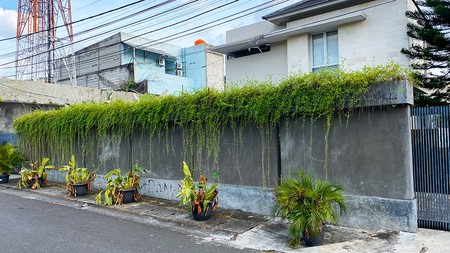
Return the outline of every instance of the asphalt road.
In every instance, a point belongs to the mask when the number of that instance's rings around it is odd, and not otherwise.
[[[25,198],[0,191],[0,253],[7,253],[23,252],[44,253],[84,252],[88,253],[143,252],[218,252],[249,252],[202,240],[198,235],[191,234],[185,230],[179,232],[175,229],[163,228],[101,214],[58,204],[54,204],[34,199]]]

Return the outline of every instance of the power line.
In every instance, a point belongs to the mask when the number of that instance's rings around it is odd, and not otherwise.
[[[243,15],[237,17],[232,19],[226,20],[214,25],[207,27],[203,27],[217,22],[224,19],[218,19],[196,27],[188,30],[178,32],[162,38],[156,41],[142,44],[140,45],[142,46],[150,44],[153,45],[159,44],[169,40],[169,39],[180,38],[192,34],[202,31],[210,29],[238,19],[246,16],[263,10],[266,8],[273,7],[289,0],[283,0],[285,1],[280,1],[264,8],[261,8]],[[161,28],[140,34],[141,35],[134,36],[128,39],[127,40],[139,37],[143,35],[151,33],[160,30],[172,27],[172,26],[188,21],[196,16],[198,16],[201,14],[197,14],[192,17],[185,19],[182,21],[176,22],[170,25],[165,26]],[[240,11],[224,18],[226,19],[248,11],[254,8]],[[108,57],[112,57],[117,56],[121,54],[121,52],[117,53],[112,53],[108,55],[101,56],[105,59]],[[263,6],[268,4],[267,2],[259,5],[255,7]],[[90,51],[96,51],[102,48],[97,48]],[[218,7],[208,11],[209,12],[218,8]],[[198,29],[193,31],[192,29]],[[274,2],[274,0],[269,2]],[[86,51],[82,53],[89,52]],[[83,62],[86,63],[87,61]],[[118,44],[121,42],[117,43]]]
[[[163,13],[161,13],[155,14],[145,19],[138,21],[132,23],[127,25],[122,26],[121,28],[123,28],[127,26],[133,25],[141,21],[145,21],[162,15],[166,15],[168,13],[186,6],[199,1],[200,0],[194,0],[187,2],[174,7],[167,10]],[[32,55],[27,58],[26,59],[50,52],[51,51],[57,50],[62,48],[65,46],[61,46],[54,49],[49,50],[36,54]],[[113,30],[109,30],[101,33],[94,36],[93,37],[96,37],[110,33],[112,32],[110,31],[114,31],[118,28],[114,28]],[[72,43],[72,45],[75,44],[88,40],[92,39],[92,37],[88,37],[88,38],[83,39]],[[16,61],[13,61],[1,64],[0,63],[0,67],[2,66],[9,65],[15,63],[16,63]],[[106,48],[108,46],[104,46],[104,47],[92,49],[84,52],[84,53],[92,51],[96,51],[102,48]],[[140,37],[142,35],[138,35],[132,37],[126,40],[129,40]],[[34,65],[39,64],[39,62],[37,63],[33,63],[30,65]],[[233,2],[240,1],[238,0],[234,0]],[[14,67],[8,67],[11,68],[16,68]],[[156,30],[160,30],[162,29],[158,29]],[[206,13],[208,12],[203,12]],[[176,22],[179,23],[181,22]],[[7,68],[2,68],[5,69]]]
[[[205,28],[195,31],[191,31],[190,33],[182,35],[182,33],[185,33],[191,30],[184,31],[161,38],[163,39],[167,39],[172,37],[175,35],[180,35],[175,37],[176,38],[180,38],[190,34],[209,29],[214,27],[215,26],[211,26],[206,28]],[[217,25],[221,25],[229,22],[243,17],[263,10],[265,9],[263,8],[257,10],[235,18],[227,21],[222,22]],[[103,58],[107,60],[107,57],[112,57],[117,56],[121,54],[121,52],[117,53],[113,53],[108,55],[104,55]],[[247,9],[224,18],[228,18],[247,11],[251,10],[252,9]],[[289,0],[287,0],[273,4],[268,7],[272,7],[287,1]],[[162,43],[160,40],[159,41],[149,42],[153,45],[159,44]],[[129,39],[139,37],[142,35],[150,33],[155,31],[149,31],[151,32],[144,33],[137,36],[135,36]],[[220,20],[222,19],[220,19],[207,23],[208,24],[214,23]],[[196,27],[196,29],[205,25],[206,24],[199,26]],[[262,6],[266,4],[262,4],[257,6]],[[150,43],[144,43],[146,44],[142,44],[140,45],[145,45]],[[84,61],[84,63],[88,62],[89,61]],[[98,47],[95,51],[99,49]],[[119,42],[120,43],[115,43],[117,44],[121,43]]]
[[[147,1],[148,0],[139,0],[129,4],[121,6],[117,8],[113,9],[94,15],[75,21],[72,22],[67,24],[56,26],[53,28],[40,31],[19,36],[13,36],[8,38],[0,39],[0,42],[10,40],[16,40],[17,38],[26,37],[31,35],[38,34],[42,32],[47,32],[51,30],[59,28],[64,27],[67,25],[71,25],[74,24],[88,20],[110,13],[123,9],[128,7],[142,2]],[[173,1],[175,0],[170,0]]]
[[[28,59],[44,54],[48,53],[50,51],[54,51],[65,47],[66,46],[62,46],[48,50],[35,54],[29,56],[23,59],[23,60]],[[153,10],[174,1],[175,0],[167,0],[163,2],[145,9],[145,11],[148,11]],[[6,65],[12,64],[18,62],[16,61],[11,61],[13,62],[9,62],[2,64],[0,64],[0,67]],[[81,40],[71,43],[70,44],[70,45],[77,44],[90,38],[86,38],[86,39]],[[103,32],[103,33],[95,35],[94,37],[100,36],[105,34],[108,32]],[[200,0],[193,0],[188,3],[190,3],[195,2]],[[185,5],[187,4],[182,4]],[[67,38],[69,37],[64,37]]]

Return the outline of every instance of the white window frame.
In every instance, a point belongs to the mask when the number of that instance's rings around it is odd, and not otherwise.
[[[327,34],[333,32],[337,32],[338,38],[338,58],[339,56],[339,33],[337,29],[333,29],[335,30],[331,30],[320,33],[315,33],[310,36],[311,46],[311,63],[312,69],[311,67],[312,72],[314,72],[327,67],[332,68],[339,68],[339,63],[340,62],[331,64],[326,62],[325,60],[325,64],[319,65],[314,65],[314,42],[313,37],[318,35],[322,35],[323,43],[324,43],[323,52],[324,59],[328,59],[328,49]]]

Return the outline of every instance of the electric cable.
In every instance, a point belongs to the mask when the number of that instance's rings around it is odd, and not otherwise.
[[[187,33],[188,34],[192,34],[201,31],[209,29],[214,27],[215,26],[210,26],[202,29],[198,29],[205,25],[214,23],[218,21],[219,20],[216,20],[200,26],[198,26],[194,28],[199,30],[192,31],[192,30],[192,29],[186,31],[183,31],[164,37],[165,41],[177,35],[176,38],[184,37],[185,36],[187,31],[191,31],[191,32]],[[263,9],[259,9],[257,10],[238,17],[220,23],[217,25],[221,25],[229,22],[257,12],[261,11]],[[130,39],[144,35],[155,31],[155,30],[148,32],[135,36],[131,38]],[[155,45],[161,43],[163,43],[159,40],[155,42],[149,42],[153,45]],[[234,16],[239,13],[239,14],[249,10],[244,10],[229,16],[230,17]],[[157,29],[158,30],[159,30],[173,26],[176,24],[172,24],[172,25]],[[279,4],[283,2],[281,2],[268,6],[271,7]],[[186,22],[190,19],[185,19],[182,22]],[[146,43],[143,45],[145,45],[150,43]],[[262,4],[258,6],[265,5],[263,4]],[[181,22],[177,22],[177,23],[181,23]],[[98,47],[97,49],[94,50],[98,50]]]

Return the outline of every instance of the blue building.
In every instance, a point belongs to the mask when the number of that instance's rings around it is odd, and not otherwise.
[[[76,85],[85,87],[116,90],[124,89],[131,81],[142,84],[141,89],[145,92],[158,95],[165,94],[174,94],[184,92],[190,92],[208,87],[222,90],[224,86],[224,59],[222,54],[208,50],[210,45],[202,44],[184,48],[143,38],[121,32],[75,52],[76,72]],[[62,64],[56,77],[57,83],[64,84],[72,84]]]

